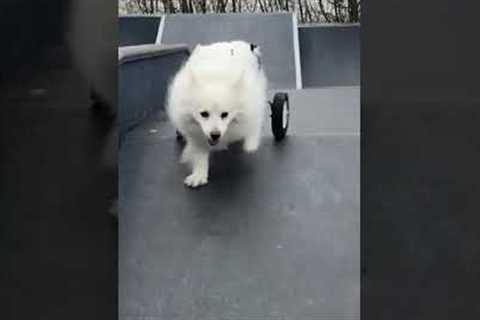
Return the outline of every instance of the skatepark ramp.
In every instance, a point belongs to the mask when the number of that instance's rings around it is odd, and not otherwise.
[[[162,18],[157,16],[120,16],[118,25],[119,29],[119,46],[129,46],[136,45],[151,44],[155,43],[157,36],[159,26]]]
[[[262,47],[265,67],[273,89],[298,88],[303,87],[308,88],[330,86],[348,86],[360,84],[360,24],[325,24],[302,26],[297,26],[289,14],[272,14],[264,16],[248,14],[244,15],[234,14],[226,15],[170,15],[163,18],[147,16],[131,16],[119,17],[120,46],[158,43],[167,44],[186,44],[192,47],[199,43],[207,43],[240,39],[256,43]],[[300,65],[300,72],[296,71]]]
[[[298,30],[295,20],[291,14],[283,13],[265,15],[251,14],[225,14],[219,15],[215,14],[197,15],[166,15],[160,27],[156,43],[169,44],[185,43],[192,47],[198,44],[206,44],[219,41],[243,40],[258,45],[262,52],[262,61],[271,89],[282,89],[301,88],[301,74],[298,47]]]
[[[360,85],[360,26],[356,24],[351,25],[323,25],[303,26],[299,27],[299,40],[302,74],[302,82],[304,88],[332,86],[356,86]]]
[[[121,47],[119,59],[119,106],[122,143],[119,149],[119,318],[123,320],[142,319],[360,319],[360,91],[356,58],[358,25],[342,29],[336,26],[303,28],[295,26],[292,14],[273,15],[170,16],[158,21],[158,31],[149,25],[148,44],[141,45],[132,30],[128,41],[137,45]],[[246,154],[235,146],[212,155],[208,185],[196,190],[187,189],[182,182],[189,170],[178,162],[183,145],[176,140],[175,130],[167,120],[162,103],[168,81],[173,76],[196,43],[231,40],[241,38],[262,45],[266,68],[272,84],[270,94],[281,89],[290,95],[290,119],[287,137],[280,142],[275,142],[267,119],[260,148],[256,153]]]

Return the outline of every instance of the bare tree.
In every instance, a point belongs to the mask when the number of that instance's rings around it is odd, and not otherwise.
[[[201,11],[202,13],[206,13],[207,11],[207,4],[206,0],[200,0],[200,5]]]
[[[216,12],[214,13],[260,12],[264,13],[285,11],[290,12],[296,12],[299,23],[305,24],[314,23],[327,23],[334,22],[338,23],[351,22],[359,22],[361,13],[360,0],[230,0],[123,0],[119,0],[119,10],[123,10],[123,13],[160,14],[186,13],[184,14]]]
[[[303,1],[302,0],[298,0],[298,4],[300,13],[300,21],[301,23],[305,23],[305,12],[303,4]]]
[[[266,5],[262,3],[262,0],[256,0],[256,3],[258,3],[260,8],[261,12],[267,12],[266,9]]]
[[[358,22],[359,20],[359,8],[360,2],[357,0],[348,0],[348,5],[349,21],[352,22]]]
[[[327,23],[331,22],[330,13],[326,11],[325,6],[323,2],[323,0],[318,0],[319,9],[321,14],[324,18]]]

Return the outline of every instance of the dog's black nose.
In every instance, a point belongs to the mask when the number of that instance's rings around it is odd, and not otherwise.
[[[210,136],[212,140],[212,141],[216,141],[220,138],[221,134],[218,132],[212,132],[210,135]]]

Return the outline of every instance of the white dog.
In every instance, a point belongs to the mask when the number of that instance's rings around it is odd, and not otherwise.
[[[221,42],[203,46],[197,45],[188,60],[176,75],[171,84],[168,95],[167,112],[170,119],[178,131],[182,134],[186,141],[186,145],[181,158],[181,162],[191,165],[192,172],[185,180],[185,184],[191,187],[197,187],[208,183],[209,155],[210,151],[228,148],[229,144],[239,141],[243,141],[243,149],[247,152],[253,152],[257,150],[260,143],[262,126],[265,115],[267,100],[267,80],[260,63],[260,51],[255,45],[241,41]]]

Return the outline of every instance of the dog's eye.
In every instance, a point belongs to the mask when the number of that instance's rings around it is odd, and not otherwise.
[[[204,118],[208,118],[209,116],[209,112],[205,111],[201,112],[200,115]]]
[[[228,117],[228,112],[222,112],[221,114],[221,118],[224,119],[227,117]]]

